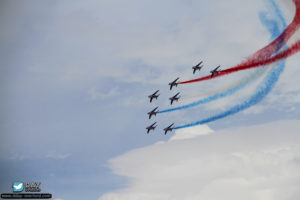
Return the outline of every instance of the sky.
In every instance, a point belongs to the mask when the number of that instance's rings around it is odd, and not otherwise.
[[[161,109],[170,108],[168,97],[181,91],[182,101],[176,102],[176,106],[191,102],[202,95],[234,83],[257,71],[250,70],[206,82],[180,86],[170,92],[167,84],[178,77],[185,80],[208,74],[211,69],[220,64],[224,69],[236,65],[270,42],[272,36],[260,18],[261,12],[266,13],[266,17],[280,23],[280,19],[272,9],[271,0],[230,0],[226,1],[192,0],[167,0],[163,1],[149,0],[106,1],[98,0],[75,1],[61,0],[24,0],[0,0],[0,30],[1,109],[0,122],[1,126],[0,145],[0,193],[11,192],[11,182],[16,181],[40,181],[42,191],[52,193],[55,200],[66,200],[93,199],[97,200],[142,199],[204,199],[213,200],[225,197],[233,199],[259,200],[294,199],[300,196],[299,160],[300,156],[298,140],[300,113],[299,54],[285,60],[285,68],[274,88],[261,102],[246,110],[226,118],[203,125],[174,131],[164,136],[162,129],[171,123],[181,124],[194,122],[221,112],[249,97],[262,80],[263,76],[253,83],[232,95],[207,104],[185,110],[162,114],[149,121],[146,113],[158,105]],[[295,11],[291,1],[274,0],[287,24],[291,22]],[[197,75],[193,75],[191,67],[200,61],[204,60],[204,69]],[[161,96],[150,105],[147,96],[159,88]],[[158,128],[147,136],[145,129],[154,120],[158,122]],[[291,41],[300,37],[298,32]]]

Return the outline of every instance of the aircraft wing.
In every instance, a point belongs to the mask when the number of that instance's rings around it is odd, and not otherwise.
[[[195,66],[199,67],[202,63],[202,60],[201,62],[200,62]]]
[[[176,78],[173,82],[170,83],[172,84],[176,84],[176,83],[179,78],[180,77]]]
[[[167,129],[169,129],[175,124],[173,123],[170,125],[169,125]]]

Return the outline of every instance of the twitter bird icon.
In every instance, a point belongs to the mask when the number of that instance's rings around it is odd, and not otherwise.
[[[24,184],[21,182],[14,182],[13,185],[13,192],[22,192],[24,188]]]

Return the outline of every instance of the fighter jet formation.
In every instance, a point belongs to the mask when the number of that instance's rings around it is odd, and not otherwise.
[[[156,110],[159,108],[157,107],[152,110],[153,111],[148,112],[149,118],[150,120],[151,118],[152,114],[153,115],[157,116],[155,115],[160,111]]]
[[[215,68],[215,69],[210,72],[211,74],[211,78],[215,75],[219,74],[220,71],[222,71],[217,69],[221,66],[219,64],[219,66]]]
[[[181,96],[177,96],[181,93],[178,92],[177,94],[170,98],[168,99],[172,102],[170,102],[171,106],[173,103],[173,101],[178,101],[180,97]]]
[[[164,130],[165,132],[165,136],[169,130],[170,132],[175,128],[171,127],[175,124],[173,122],[172,124],[165,128]]]
[[[146,128],[147,129],[147,133],[148,135],[150,131],[155,129],[156,127],[157,126],[153,126],[158,122],[156,122]]]
[[[177,79],[178,81],[179,77],[173,81],[169,83],[170,87],[170,90],[172,90],[173,86],[176,86],[176,88],[178,84]]]
[[[204,62],[202,61],[200,62],[196,65],[192,67],[193,71],[193,73],[194,75],[196,71],[199,70],[200,71],[201,70],[203,66],[199,66]]]
[[[158,89],[157,91],[153,93],[153,94],[148,96],[150,99],[150,103],[151,103],[153,99],[157,99],[160,94],[156,94],[160,91]]]
[[[202,65],[204,61],[200,61],[198,64],[192,67],[193,73],[194,74],[197,72],[195,71],[200,71],[204,66]],[[170,105],[173,105],[174,101],[178,102],[180,98],[179,93],[180,95],[180,91],[173,96],[169,98],[170,102]],[[150,103],[152,103],[153,99],[158,99],[159,95],[159,89],[152,94],[147,97],[150,99]],[[160,112],[158,109],[158,107],[155,107],[154,109],[147,113],[149,116],[149,118],[150,120],[153,115],[156,116],[156,114]],[[172,90],[173,87],[177,87],[180,82],[178,81],[179,79],[179,77],[173,81],[168,84],[170,86],[170,90]],[[171,133],[174,129],[174,123],[163,129],[165,135],[170,131]],[[154,123],[150,125],[151,126],[146,127],[147,133],[148,135],[151,130],[155,131],[154,130],[157,126],[157,122]],[[210,70],[211,75],[211,79],[214,75],[216,75],[222,70],[219,70],[220,66],[220,65],[214,69],[211,72]]]

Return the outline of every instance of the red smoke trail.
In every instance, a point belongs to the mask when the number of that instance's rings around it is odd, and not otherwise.
[[[245,64],[249,61],[253,61],[254,59],[258,60],[263,59],[265,59],[266,56],[270,56],[274,54],[276,52],[283,46],[286,44],[286,43],[290,38],[296,31],[299,27],[300,23],[300,0],[293,0],[294,4],[295,4],[296,10],[295,15],[292,21],[281,34],[281,35],[276,38],[275,40],[265,47],[259,50],[246,61],[243,63]]]
[[[228,74],[233,72],[242,70],[247,69],[258,67],[263,65],[267,65],[281,60],[291,56],[300,51],[300,40],[298,40],[290,46],[291,47],[279,53],[278,54],[267,59],[261,60],[256,62],[250,63],[247,65],[242,66],[229,69],[221,71]]]
[[[259,60],[260,61],[255,61],[235,67],[220,71],[219,74],[213,76],[212,78],[214,78],[225,75],[235,72],[248,69],[254,68],[266,65],[279,61],[288,57],[291,56],[299,51],[300,51],[300,40],[296,41],[291,47],[286,50],[283,51],[272,57]],[[202,81],[211,79],[211,77],[210,75],[201,78],[188,81],[181,82],[178,84],[184,84],[189,83]]]
[[[219,74],[213,76],[212,78],[214,78],[225,75],[235,72],[252,68],[257,67],[261,65],[271,64],[272,63],[288,57],[299,51],[298,47],[299,45],[299,41],[295,42],[293,46],[277,55],[269,59],[268,58],[280,49],[290,38],[296,31],[300,25],[300,0],[293,0],[295,5],[296,9],[295,15],[292,21],[287,27],[282,34],[275,39],[275,40],[265,47],[261,49],[255,53],[244,62],[234,67],[224,70],[220,71]],[[179,84],[184,84],[202,81],[211,79],[210,75],[204,77],[187,81],[179,82]]]

